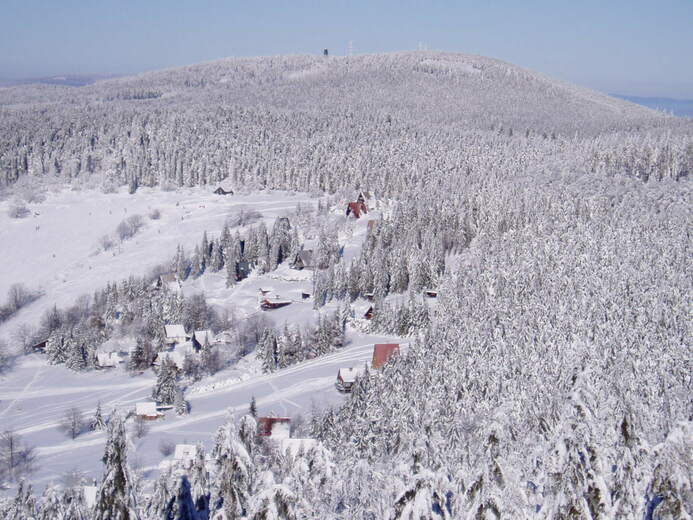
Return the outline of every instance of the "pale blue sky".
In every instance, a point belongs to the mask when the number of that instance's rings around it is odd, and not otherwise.
[[[167,0],[1,0],[0,13],[0,78],[35,77],[62,74],[132,73],[235,56],[319,53],[326,46],[334,55],[346,54],[348,41],[352,40],[355,54],[414,49],[423,41],[430,49],[474,53],[503,59],[559,78],[609,92],[637,95],[693,98],[693,0],[577,0],[377,1],[248,0],[244,2],[213,0],[187,1]]]

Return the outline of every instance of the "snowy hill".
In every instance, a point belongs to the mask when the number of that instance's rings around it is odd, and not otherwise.
[[[691,189],[693,127],[690,120],[676,118],[491,59],[468,55],[425,52],[336,58],[286,57],[231,59],[100,82],[77,88],[43,85],[0,90],[0,243],[4,244],[0,291],[10,291],[0,309],[0,337],[33,353],[0,362],[0,421],[16,433],[0,433],[0,478],[18,498],[0,502],[0,517],[89,517],[95,510],[83,501],[81,476],[102,476],[95,501],[104,519],[114,511],[111,495],[143,518],[175,517],[184,509],[201,518],[267,518],[274,509],[288,518],[629,518],[690,516],[691,418]],[[333,386],[339,368],[361,368],[381,341],[404,347],[381,368],[362,372],[347,397]],[[308,449],[287,450],[267,437],[275,423],[284,425],[291,414],[295,438],[311,437]],[[173,464],[168,442],[201,443],[208,453],[185,469]],[[93,430],[74,434],[72,404],[93,418]],[[35,448],[38,463],[31,473],[31,449],[19,458],[7,456],[19,441]],[[44,491],[35,501],[20,481],[27,474]],[[115,369],[100,366],[99,348],[115,356]],[[194,353],[196,336],[219,335]],[[270,415],[258,427],[248,410]],[[134,404],[152,396],[141,408],[139,418],[129,413]],[[214,195],[220,182],[235,194]]]

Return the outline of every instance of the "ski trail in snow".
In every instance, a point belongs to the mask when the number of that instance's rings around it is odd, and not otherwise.
[[[43,366],[39,366],[31,380],[25,386],[22,391],[15,395],[9,394],[13,396],[13,400],[9,404],[4,410],[0,412],[0,417],[5,416],[7,412],[13,408],[17,401],[26,395],[33,384],[37,381],[43,370]]]

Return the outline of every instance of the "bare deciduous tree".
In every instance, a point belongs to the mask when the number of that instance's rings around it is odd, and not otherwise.
[[[141,439],[149,433],[149,426],[145,418],[138,416],[134,418],[132,433],[136,439]]]
[[[36,458],[33,448],[23,444],[21,437],[12,431],[4,431],[0,437],[0,481],[15,482],[33,471]]]
[[[82,411],[75,407],[70,407],[65,413],[59,425],[60,430],[73,439],[80,435],[84,431],[86,423]]]

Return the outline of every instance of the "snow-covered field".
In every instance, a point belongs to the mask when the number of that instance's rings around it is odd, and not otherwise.
[[[30,205],[31,216],[14,220],[7,215],[12,200],[0,201],[0,241],[3,245],[3,271],[0,277],[0,303],[4,303],[8,288],[15,283],[22,283],[29,289],[40,289],[45,295],[18,313],[15,317],[0,325],[0,339],[9,340],[14,330],[23,322],[34,326],[45,311],[55,305],[59,307],[73,304],[80,295],[92,293],[109,282],[127,278],[130,274],[142,275],[161,263],[170,261],[179,243],[189,251],[200,241],[203,231],[218,235],[227,218],[245,209],[254,208],[270,221],[293,210],[297,204],[311,204],[315,201],[306,195],[278,192],[228,196],[214,196],[209,188],[191,188],[167,192],[156,189],[141,188],[132,196],[125,189],[107,194],[91,190],[50,192],[44,202]],[[113,236],[119,223],[129,216],[137,214],[144,216],[145,225],[135,236],[122,242],[117,241],[113,249],[104,252],[100,246],[100,238],[105,235]],[[148,216],[155,208],[161,211],[161,219],[151,220]]]
[[[242,209],[256,209],[271,224],[275,217],[290,213],[298,203],[311,204],[316,201],[302,194],[269,193],[219,198],[200,188],[169,192],[141,189],[136,194],[65,191],[49,195],[45,202],[32,205],[32,216],[17,220],[7,217],[7,201],[0,203],[0,241],[11,246],[4,251],[5,270],[0,278],[0,295],[16,282],[43,291],[43,296],[0,327],[0,335],[11,343],[14,330],[23,322],[34,327],[48,307],[72,305],[79,296],[101,288],[108,282],[146,273],[153,267],[172,258],[179,243],[191,250],[206,230],[212,236],[218,235],[226,219]],[[19,357],[13,369],[0,377],[0,429],[16,431],[28,445],[35,447],[38,458],[37,470],[29,479],[39,488],[71,470],[83,471],[90,478],[100,478],[105,433],[87,432],[72,440],[59,430],[59,423],[68,407],[78,407],[89,420],[100,401],[105,416],[115,409],[125,412],[134,409],[136,402],[149,399],[156,376],[150,371],[133,376],[123,368],[76,373],[62,366],[49,365],[42,354]],[[293,416],[309,413],[310,409],[338,403],[344,398],[333,386],[339,367],[359,366],[371,360],[373,344],[394,339],[368,335],[348,328],[346,347],[334,353],[269,374],[262,374],[252,354],[232,366],[191,386],[186,393],[192,412],[181,418],[170,410],[163,419],[150,423],[150,432],[132,447],[131,462],[151,477],[165,457],[159,451],[160,442],[212,444],[215,430],[230,414],[246,413],[252,396],[256,398],[259,413]],[[275,325],[292,324],[303,326],[315,322],[312,300],[302,300],[301,291],[312,292],[312,273],[281,265],[276,271],[260,276],[255,275],[227,289],[224,271],[184,282],[184,294],[203,292],[211,305],[232,312],[237,320],[259,313],[258,291],[261,287],[292,301],[290,306],[264,313]],[[99,238],[113,233],[120,221],[133,213],[145,216],[146,226],[134,237],[117,244],[112,251],[100,251]],[[347,223],[340,239],[347,258],[357,255],[366,232],[367,219]],[[151,220],[146,216],[154,209],[161,210],[161,219]]]
[[[49,366],[40,354],[23,357],[13,371],[3,379],[0,388],[0,421],[2,428],[14,430],[27,444],[37,447],[38,470],[30,479],[39,488],[73,469],[83,471],[90,477],[101,478],[101,460],[105,438],[105,432],[86,433],[72,440],[58,429],[58,424],[65,410],[72,405],[81,408],[89,418],[100,400],[105,414],[114,408],[124,411],[134,408],[135,403],[149,398],[155,377],[150,372],[142,376],[132,377],[121,369],[75,373],[62,366]],[[322,407],[340,402],[344,397],[333,387],[339,367],[359,366],[371,360],[373,343],[389,341],[393,338],[351,334],[349,345],[335,353],[289,367],[271,374],[258,375],[215,390],[192,391],[186,396],[191,406],[191,413],[181,418],[170,410],[164,418],[151,423],[149,434],[131,447],[131,461],[150,477],[164,457],[158,450],[161,440],[177,443],[202,443],[211,450],[215,430],[231,414],[246,413],[251,399],[255,395],[259,413],[291,416],[310,411],[312,406]],[[224,372],[214,378],[222,381]]]

